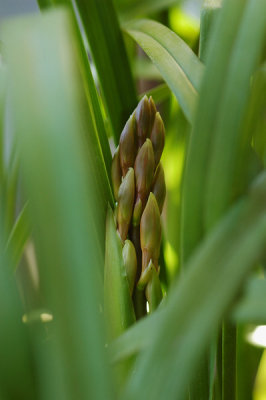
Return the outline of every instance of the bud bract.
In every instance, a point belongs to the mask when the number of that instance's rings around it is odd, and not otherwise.
[[[111,173],[112,182],[115,200],[117,201],[118,199],[118,193],[122,178],[121,168],[120,165],[120,161],[119,146],[118,146],[115,152],[112,160]]]
[[[146,139],[145,143],[141,147],[137,155],[134,168],[135,170],[136,184],[136,188],[137,196],[142,200],[142,206],[146,204],[147,197],[150,191],[154,175],[154,156],[152,144],[150,139]]]
[[[165,130],[163,122],[159,112],[156,113],[150,136],[154,151],[155,165],[156,166],[157,166],[160,160],[163,151],[165,139]]]
[[[126,240],[123,249],[123,259],[126,271],[129,284],[130,294],[132,295],[135,283],[135,281],[137,270],[137,260],[135,248],[133,244],[130,240]]]
[[[161,237],[161,228],[160,213],[156,198],[153,193],[150,193],[147,203],[142,215],[140,225],[140,240],[142,252],[142,272],[147,267],[150,260],[150,258],[157,269],[158,263],[160,249]]]
[[[154,102],[152,97],[150,95],[149,99],[150,111],[150,127],[149,131],[151,132],[153,125],[155,117],[157,110]]]
[[[166,189],[164,171],[161,163],[160,162],[156,170],[153,182],[152,189],[153,194],[154,194],[157,201],[160,213],[162,212],[163,207],[166,194]]]
[[[129,168],[134,166],[135,159],[137,151],[136,123],[135,114],[133,114],[129,119],[126,124],[124,128],[120,137],[119,147],[120,149],[120,162],[123,176],[125,176]]]
[[[118,226],[118,231],[123,242],[127,236],[132,214],[135,194],[135,187],[134,172],[133,168],[130,168],[127,173],[120,186],[118,194],[117,218]]]
[[[144,142],[149,135],[150,131],[150,104],[148,99],[146,95],[145,95],[138,104],[138,105],[135,111],[136,116],[137,130],[138,142],[138,146],[141,147]]]
[[[145,294],[146,294],[146,298],[149,304],[149,308],[150,312],[152,312],[156,310],[156,309],[159,305],[162,299],[162,291],[160,282],[159,278],[159,274],[153,265],[151,276],[151,277],[146,287]]]

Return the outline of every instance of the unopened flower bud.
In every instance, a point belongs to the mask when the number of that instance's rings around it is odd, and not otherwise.
[[[156,170],[152,186],[152,191],[157,201],[160,213],[162,212],[163,207],[166,194],[166,189],[164,171],[161,163],[160,162]]]
[[[120,162],[123,176],[125,176],[129,168],[134,166],[134,163],[137,151],[137,146],[136,127],[136,123],[135,112],[129,119],[126,124],[121,134],[120,139],[119,145],[120,151]]]
[[[135,194],[134,169],[130,168],[127,173],[120,186],[118,194],[117,223],[118,221],[118,231],[122,240],[125,241],[127,236],[131,218],[132,214]]]
[[[140,225],[140,240],[142,252],[142,272],[147,268],[150,258],[157,269],[160,249],[161,237],[161,228],[160,213],[156,198],[153,193],[150,193],[147,203],[142,215]]]
[[[151,132],[153,125],[155,117],[157,111],[156,106],[154,102],[152,97],[150,95],[149,99],[150,111],[150,127],[149,131]]]
[[[138,226],[140,223],[141,215],[143,210],[141,209],[143,208],[141,199],[139,198],[138,198],[135,204],[133,212],[132,222],[133,226]]]
[[[141,147],[144,142],[149,135],[150,131],[150,116],[151,118],[150,104],[148,99],[146,95],[145,95],[138,104],[138,105],[135,112],[136,114],[137,130],[138,142],[138,146]]]
[[[121,182],[122,176],[120,164],[119,146],[118,146],[115,152],[112,160],[111,173],[112,182],[115,200],[117,201],[118,199],[118,193]]]
[[[135,168],[136,186],[137,196],[141,199],[143,207],[146,203],[147,197],[150,191],[154,175],[154,156],[152,144],[150,139],[146,139],[145,143],[143,144],[138,153],[135,162],[134,170]]]
[[[149,311],[152,312],[156,310],[156,309],[159,305],[162,299],[162,291],[160,282],[159,277],[159,271],[156,270],[154,266],[153,267],[151,273],[151,277],[146,287],[145,294],[146,294],[146,298],[149,304]]]
[[[159,112],[156,113],[150,136],[151,142],[152,142],[154,151],[155,167],[157,166],[160,160],[162,152],[164,147],[165,137],[165,130],[163,122]]]
[[[150,280],[152,275],[152,270],[155,268],[152,262],[152,260],[150,260],[148,265],[147,268],[146,267],[144,271],[142,271],[141,275],[137,284],[137,289],[140,290],[144,290],[146,286]]]
[[[129,286],[131,296],[132,295],[135,283],[136,274],[137,270],[137,260],[135,248],[133,244],[130,240],[126,240],[123,249],[122,253],[123,255],[123,259],[127,275]]]

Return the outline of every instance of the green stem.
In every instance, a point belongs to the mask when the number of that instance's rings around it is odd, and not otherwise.
[[[227,321],[223,325],[222,350],[222,400],[236,400],[236,332],[237,334],[236,326]]]

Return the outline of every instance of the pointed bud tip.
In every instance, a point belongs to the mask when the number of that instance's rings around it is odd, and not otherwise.
[[[118,198],[119,187],[120,187],[122,175],[120,164],[119,146],[118,146],[115,151],[113,156],[111,168],[111,175],[113,188],[115,200],[119,199]]]
[[[133,244],[128,238],[125,242],[122,252],[123,256],[123,259],[127,275],[129,286],[131,296],[132,295],[135,283],[135,281],[137,270],[137,260],[135,248]]]

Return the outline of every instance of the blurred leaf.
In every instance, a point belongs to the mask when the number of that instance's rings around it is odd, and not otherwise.
[[[51,0],[49,3],[49,7],[54,6],[63,5],[67,6],[74,20],[76,21],[75,26],[79,51],[79,61],[83,77],[83,83],[86,95],[87,103],[89,108],[88,116],[91,121],[91,129],[94,129],[94,134],[89,137],[87,136],[89,147],[95,148],[100,147],[97,151],[98,158],[99,157],[103,156],[105,167],[104,171],[104,165],[99,165],[104,184],[102,185],[106,192],[110,203],[113,204],[113,198],[112,194],[110,173],[112,156],[111,153],[107,135],[100,106],[97,90],[93,78],[88,58],[88,55],[80,31],[73,4],[70,0]],[[48,5],[47,0],[39,0],[39,5],[41,9],[46,9]],[[108,175],[109,182],[106,180]]]
[[[22,309],[15,282],[14,277],[11,273],[11,266],[7,259],[6,253],[4,248],[5,238],[5,234],[3,231],[3,220],[0,214],[0,318],[1,322],[0,327],[0,352],[1,356],[0,369],[0,384],[1,398],[14,400],[17,399],[36,399],[36,389],[33,377],[33,373],[30,344],[26,328],[22,323]]]
[[[170,7],[171,6],[176,5],[183,0],[115,0],[115,3],[120,16],[122,20],[130,20],[136,17],[142,16],[160,11]]]
[[[133,68],[133,73],[135,77],[135,78],[139,79],[154,80],[162,80],[162,77],[160,73],[154,64],[145,56],[145,58],[138,58],[134,61]]]
[[[3,182],[4,170],[4,118],[6,91],[6,69],[5,69],[0,60],[0,196],[1,196],[3,188],[1,186]]]
[[[204,71],[204,67],[189,47],[179,37],[166,27],[154,21],[148,20],[140,20],[126,24],[125,25],[126,32],[134,38],[147,54],[158,68],[166,82],[175,95],[188,120],[192,122],[195,111],[201,79]]]
[[[266,306],[265,308],[266,300],[266,279],[253,278],[248,281],[246,286],[242,297],[238,303],[234,308],[232,316],[234,321],[241,323],[245,323],[266,325]]]
[[[122,243],[118,236],[115,225],[113,212],[110,207],[108,209],[106,223],[106,241],[105,262],[104,285],[104,311],[107,321],[107,331],[109,339],[114,339],[127,329],[131,325],[135,322],[135,317],[133,305],[129,290],[128,280],[122,256]]]
[[[218,16],[219,12],[221,8],[221,4],[222,0],[205,0],[201,11],[200,22],[200,44],[199,53],[200,59],[204,62],[206,61],[208,48],[208,44],[212,33],[212,29]]]
[[[245,0],[236,0],[232,2],[229,0],[225,0],[214,27],[212,36],[210,41],[206,63],[206,68],[199,96],[200,98],[187,153],[185,169],[183,181],[181,215],[181,265],[183,265],[204,234],[204,225],[203,218],[204,214],[205,184],[206,173],[209,169],[208,165],[211,152],[210,151],[213,135],[216,124],[217,113],[221,104],[223,91],[225,84],[228,68],[234,49],[235,38],[237,34]],[[220,181],[217,176],[217,183]]]
[[[101,86],[103,99],[104,99],[108,115],[112,125],[115,142],[118,143],[121,131],[129,115],[131,114],[137,103],[136,91],[134,85],[126,52],[116,13],[111,0],[103,0],[100,7],[96,1],[92,0],[76,0],[76,2],[93,57],[98,74]]]
[[[86,136],[94,135],[94,131],[87,114],[88,110],[80,73],[75,30],[68,16],[62,10],[7,23],[4,29],[4,39],[6,45],[16,129],[21,159],[21,166],[25,190],[29,197],[29,213],[31,218],[45,306],[52,311],[54,318],[55,347],[49,352],[44,352],[40,342],[38,350],[40,355],[38,369],[41,373],[38,377],[41,386],[43,399],[88,399],[113,399],[109,373],[104,353],[103,321],[99,311],[101,298],[100,271],[103,267],[103,253],[101,249],[104,241],[101,222],[105,217],[107,199],[100,198],[97,177],[101,172],[102,158],[97,156],[97,148],[88,148]]]
[[[234,187],[234,178],[236,171],[237,158],[243,158],[243,153],[239,153],[239,146],[243,134],[242,123],[246,109],[250,88],[250,82],[251,76],[257,64],[266,39],[266,21],[265,4],[264,0],[253,1],[249,0],[245,8],[243,16],[235,42],[234,47],[230,61],[222,96],[215,128],[212,134],[212,143],[209,149],[210,153],[206,179],[205,192],[205,204],[204,208],[205,218],[205,225],[207,229],[214,225],[214,224],[230,204]],[[248,51],[249,56],[245,57]]]
[[[266,64],[265,62],[254,77],[253,88],[251,99],[251,103],[252,114],[249,122],[250,124],[249,129],[252,130],[254,143],[254,147],[260,158],[263,164],[266,169],[266,100],[265,96],[266,88]]]
[[[140,99],[146,94],[148,97],[151,96],[156,104],[160,103],[167,99],[171,96],[171,91],[167,85],[165,84],[160,84],[154,88],[143,93],[139,96],[139,100]]]
[[[123,399],[129,399],[137,398],[142,399],[152,398],[182,399],[186,397],[187,386],[192,379],[203,354],[220,323],[226,311],[232,302],[244,279],[264,250],[266,237],[266,176],[264,172],[256,181],[248,197],[242,201],[230,211],[213,232],[201,245],[190,259],[184,275],[170,290],[167,303],[158,320],[157,327],[153,329],[147,349],[140,354]]]
[[[10,255],[13,261],[14,268],[16,268],[20,260],[24,250],[25,245],[28,239],[30,234],[30,230],[27,212],[28,204],[27,202],[22,209],[18,216],[11,232],[10,233],[7,244],[7,251]]]

